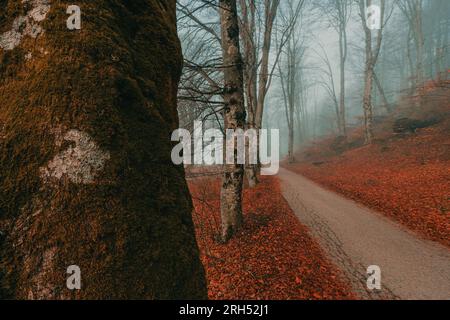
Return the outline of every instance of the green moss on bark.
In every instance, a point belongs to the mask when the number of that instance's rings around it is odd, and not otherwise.
[[[144,299],[207,298],[204,272],[199,259],[191,216],[192,205],[182,169],[175,167],[170,160],[170,133],[179,125],[176,110],[176,92],[182,64],[182,59],[175,27],[175,1],[78,1],[82,11],[82,30],[73,32],[66,29],[66,2],[51,0],[51,9],[41,26],[46,32],[35,39],[25,37],[17,48],[11,51],[0,51],[0,230],[5,236],[0,241],[0,298],[99,299]],[[41,172],[57,154],[74,147],[73,142],[61,139],[69,130],[76,130],[89,136],[101,150],[107,151],[110,156],[101,172],[96,173],[94,183],[74,183],[66,175],[46,182]],[[0,1],[0,34],[8,30],[14,18],[24,13],[19,1]],[[66,287],[66,268],[73,264],[80,266],[82,273],[82,291],[69,291]],[[31,59],[24,58],[31,52]]]

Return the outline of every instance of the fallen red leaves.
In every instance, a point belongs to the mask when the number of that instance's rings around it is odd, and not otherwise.
[[[190,189],[193,196],[195,209],[194,220],[196,227],[197,237],[208,279],[209,297],[213,299],[272,299],[276,300],[303,299],[354,299],[349,286],[340,280],[339,271],[325,259],[319,246],[309,236],[306,228],[300,224],[281,194],[278,179],[271,177],[264,177],[257,188],[244,191],[244,227],[238,236],[226,244],[219,244],[214,238],[219,233],[220,219],[220,199],[220,179],[197,179],[190,182]]]
[[[437,126],[420,130],[417,134],[402,138],[395,138],[369,146],[354,149],[337,156],[322,156],[320,162],[314,165],[309,162],[289,166],[289,168],[329,188],[379,211],[432,240],[440,242],[450,247],[450,118]],[[310,153],[317,152],[313,149]]]

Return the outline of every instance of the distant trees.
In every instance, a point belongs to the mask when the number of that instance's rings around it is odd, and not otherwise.
[[[421,0],[385,2],[381,39],[381,47],[377,57],[377,47],[379,30],[371,30],[367,38],[366,27],[359,16],[365,17],[367,8],[371,5],[382,7],[382,0],[370,1],[349,1],[349,11],[348,30],[351,30],[351,36],[348,40],[347,64],[345,80],[347,84],[354,81],[351,76],[361,76],[363,87],[355,81],[346,101],[346,112],[359,117],[356,106],[362,100],[366,108],[360,108],[363,112],[363,127],[368,129],[365,134],[367,142],[371,140],[370,119],[376,116],[392,112],[398,98],[403,95],[414,96],[413,105],[418,107],[423,94],[422,89],[428,79],[443,79],[447,77],[450,55],[448,38],[449,34],[449,17],[447,13],[450,8],[450,2],[438,0]],[[339,81],[335,74],[340,62],[341,52],[340,40],[337,35],[335,41],[311,50],[317,58],[317,68],[320,72],[317,83],[328,96],[320,110],[330,118],[334,111],[337,125],[336,134],[341,135],[339,127],[340,107]],[[331,26],[329,13],[334,12],[331,0],[316,1],[314,6],[318,12],[318,21],[325,25]],[[357,28],[356,23],[362,22],[363,29]],[[368,56],[365,50],[370,48],[367,44],[372,44]],[[372,107],[367,104],[369,93]],[[364,15],[360,9],[363,4]],[[323,27],[316,33],[322,33]],[[373,70],[367,67],[373,64]],[[372,77],[366,76],[372,72]]]
[[[287,132],[285,139],[288,158],[293,162],[296,140],[303,142],[309,137],[332,132],[339,136],[340,143],[347,147],[347,128],[358,125],[354,119],[362,119],[365,144],[373,143],[374,137],[373,123],[376,116],[391,112],[395,106],[395,102],[401,95],[412,94],[419,95],[424,82],[434,77],[447,77],[450,60],[448,39],[450,20],[447,14],[450,2],[445,0],[401,0],[390,2],[383,0],[319,0],[312,2],[301,0],[282,1],[278,0],[236,0],[240,48],[243,64],[243,99],[246,113],[244,128],[258,130],[267,125],[273,125]],[[185,52],[185,68],[183,73],[179,107],[180,116],[183,123],[189,123],[196,119],[205,120],[205,126],[217,126],[225,135],[227,102],[225,79],[225,72],[228,68],[224,61],[222,41],[219,19],[220,1],[198,0],[179,0],[179,28]],[[367,9],[372,5],[378,6],[381,12],[381,30],[371,30],[367,25]],[[246,164],[245,171],[250,187],[256,186],[259,166]],[[313,92],[318,95],[308,101],[308,92]],[[299,28],[299,24],[308,25],[305,29]],[[309,117],[309,112],[313,110],[314,117]],[[307,15],[300,14],[305,10],[309,10]]]
[[[266,0],[263,5],[254,0],[240,0],[240,30],[241,40],[243,44],[243,56],[245,64],[245,70],[244,74],[247,116],[247,128],[258,130],[262,128],[262,122],[266,97],[271,83],[272,72],[270,72],[269,67],[273,34],[273,28],[280,2],[280,0]],[[247,165],[246,172],[247,177],[250,187],[254,187],[257,183],[258,165]],[[264,21],[262,25],[256,22],[261,18]],[[257,16],[261,10],[263,13],[262,17]],[[262,47],[259,43],[262,37]]]
[[[181,92],[183,103],[178,107],[184,119],[213,118],[225,135],[227,129],[246,129],[259,131],[262,127],[265,100],[272,81],[273,74],[279,55],[275,54],[275,62],[271,63],[273,28],[281,0],[267,0],[262,3],[252,0],[243,0],[227,2],[218,1],[217,3],[201,0],[194,5],[179,0],[179,11],[183,20],[189,20],[193,23],[186,24],[191,34],[196,34],[193,38],[187,34],[185,39],[194,45],[189,48],[185,62],[185,75]],[[241,219],[238,207],[242,205],[235,201],[240,199],[238,183],[241,167],[225,165],[222,195],[223,231],[222,237],[225,241],[232,236],[238,228]],[[245,170],[250,188],[258,183],[259,166],[247,163]],[[240,95],[236,89],[241,87],[237,74],[243,72],[242,107]],[[210,48],[217,45],[217,41],[221,43],[221,60],[218,59],[217,51],[209,52]],[[217,31],[214,15],[214,11],[219,12],[221,33]],[[230,48],[239,48],[241,58],[236,55],[230,55]],[[231,26],[235,10],[237,25]],[[225,14],[223,7],[229,8],[234,13]],[[284,42],[288,41],[288,29],[283,36]],[[228,29],[239,34],[227,32]],[[193,115],[195,109],[200,111]],[[208,13],[200,17],[208,9]],[[237,41],[239,46],[232,44]],[[197,109],[203,103],[203,108]],[[229,39],[222,39],[225,35]],[[182,28],[184,23],[179,22]],[[193,52],[195,46],[199,47]]]
[[[302,64],[306,50],[305,43],[305,38],[301,35],[301,31],[298,27],[300,18],[299,14],[296,10],[295,1],[289,0],[284,4],[285,11],[283,9],[280,18],[281,30],[285,30],[288,25],[292,30],[285,45],[276,38],[277,42],[277,49],[280,53],[280,60],[277,66],[280,82],[288,130],[288,161],[291,163],[295,162],[295,131],[302,133],[302,119],[305,115],[305,109],[303,103],[304,86],[302,74],[303,73]],[[300,1],[296,4],[302,4]]]
[[[415,79],[414,87],[416,88],[423,84],[424,78],[424,44],[423,21],[423,0],[401,0],[396,3],[406,18],[408,23],[409,31],[409,38],[413,40],[414,45],[415,49],[415,72],[414,81]]]
[[[194,131],[193,125],[195,120],[201,120],[205,126],[216,127],[223,131],[222,116],[224,107],[223,100],[223,85],[222,52],[220,25],[218,7],[215,3],[208,1],[177,1],[178,19],[178,31],[182,43],[184,56],[184,67],[180,83],[178,109],[180,116],[181,127]]]
[[[450,17],[448,13],[450,9],[450,2],[443,0],[399,0],[397,5],[405,19],[408,29],[408,58],[412,60],[412,64],[411,76],[414,81],[412,85],[414,89],[420,88],[423,84],[425,78],[429,78],[446,76],[447,70],[450,63],[449,45],[450,23]]]
[[[328,0],[323,2],[319,2],[316,4],[325,14],[327,20],[337,33],[338,35],[339,57],[339,68],[340,72],[339,83],[339,100],[337,112],[337,122],[339,135],[340,135],[346,139],[347,134],[346,129],[346,108],[345,104],[346,92],[346,65],[348,53],[348,44],[347,29],[349,21],[351,17],[352,1],[350,0]]]

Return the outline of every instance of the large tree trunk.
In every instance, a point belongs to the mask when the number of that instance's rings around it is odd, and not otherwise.
[[[193,299],[207,297],[204,273],[199,257],[191,215],[192,206],[182,168],[172,165],[170,134],[178,125],[176,106],[176,92],[182,64],[180,45],[176,33],[175,0],[119,1],[76,1],[82,11],[82,30],[69,31],[66,27],[66,4],[62,1],[35,0],[26,2],[8,0],[0,2],[0,11],[6,19],[0,22],[0,229],[0,298],[37,299]],[[72,264],[81,268],[81,290],[70,291],[66,286],[66,270]]]
[[[225,111],[224,114],[225,130],[236,130],[245,128],[246,115],[244,102],[243,83],[243,63],[240,51],[238,18],[237,13],[236,0],[219,0],[222,40],[222,45],[224,69],[224,79],[225,83],[224,94]],[[237,163],[238,144],[234,143],[233,150],[232,148],[234,164],[224,164],[224,175],[221,196],[222,241],[226,242],[239,230],[243,222],[242,211],[242,190],[244,171],[244,166]]]

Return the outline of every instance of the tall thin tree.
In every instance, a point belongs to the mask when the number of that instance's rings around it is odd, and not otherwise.
[[[244,97],[243,76],[243,63],[240,48],[238,17],[236,0],[219,0],[220,12],[222,48],[223,54],[224,82],[224,127],[226,132],[241,130],[245,128],[246,117]],[[244,170],[244,166],[238,163],[237,159],[238,151],[238,145],[233,135],[228,134],[226,141],[226,155],[232,157],[233,163],[226,163],[224,166],[224,173],[221,192],[222,240],[227,241],[239,230],[243,222],[242,211],[242,193]]]
[[[380,0],[381,5],[380,8],[380,26],[377,32],[376,44],[373,46],[373,40],[372,31],[369,27],[367,21],[367,8],[371,7],[372,1],[370,0],[360,0],[359,3],[360,14],[363,28],[365,33],[365,60],[364,83],[363,101],[364,119],[364,135],[366,144],[371,144],[374,138],[373,129],[373,117],[372,94],[375,68],[380,52],[382,43],[383,27],[384,29],[385,0]]]

